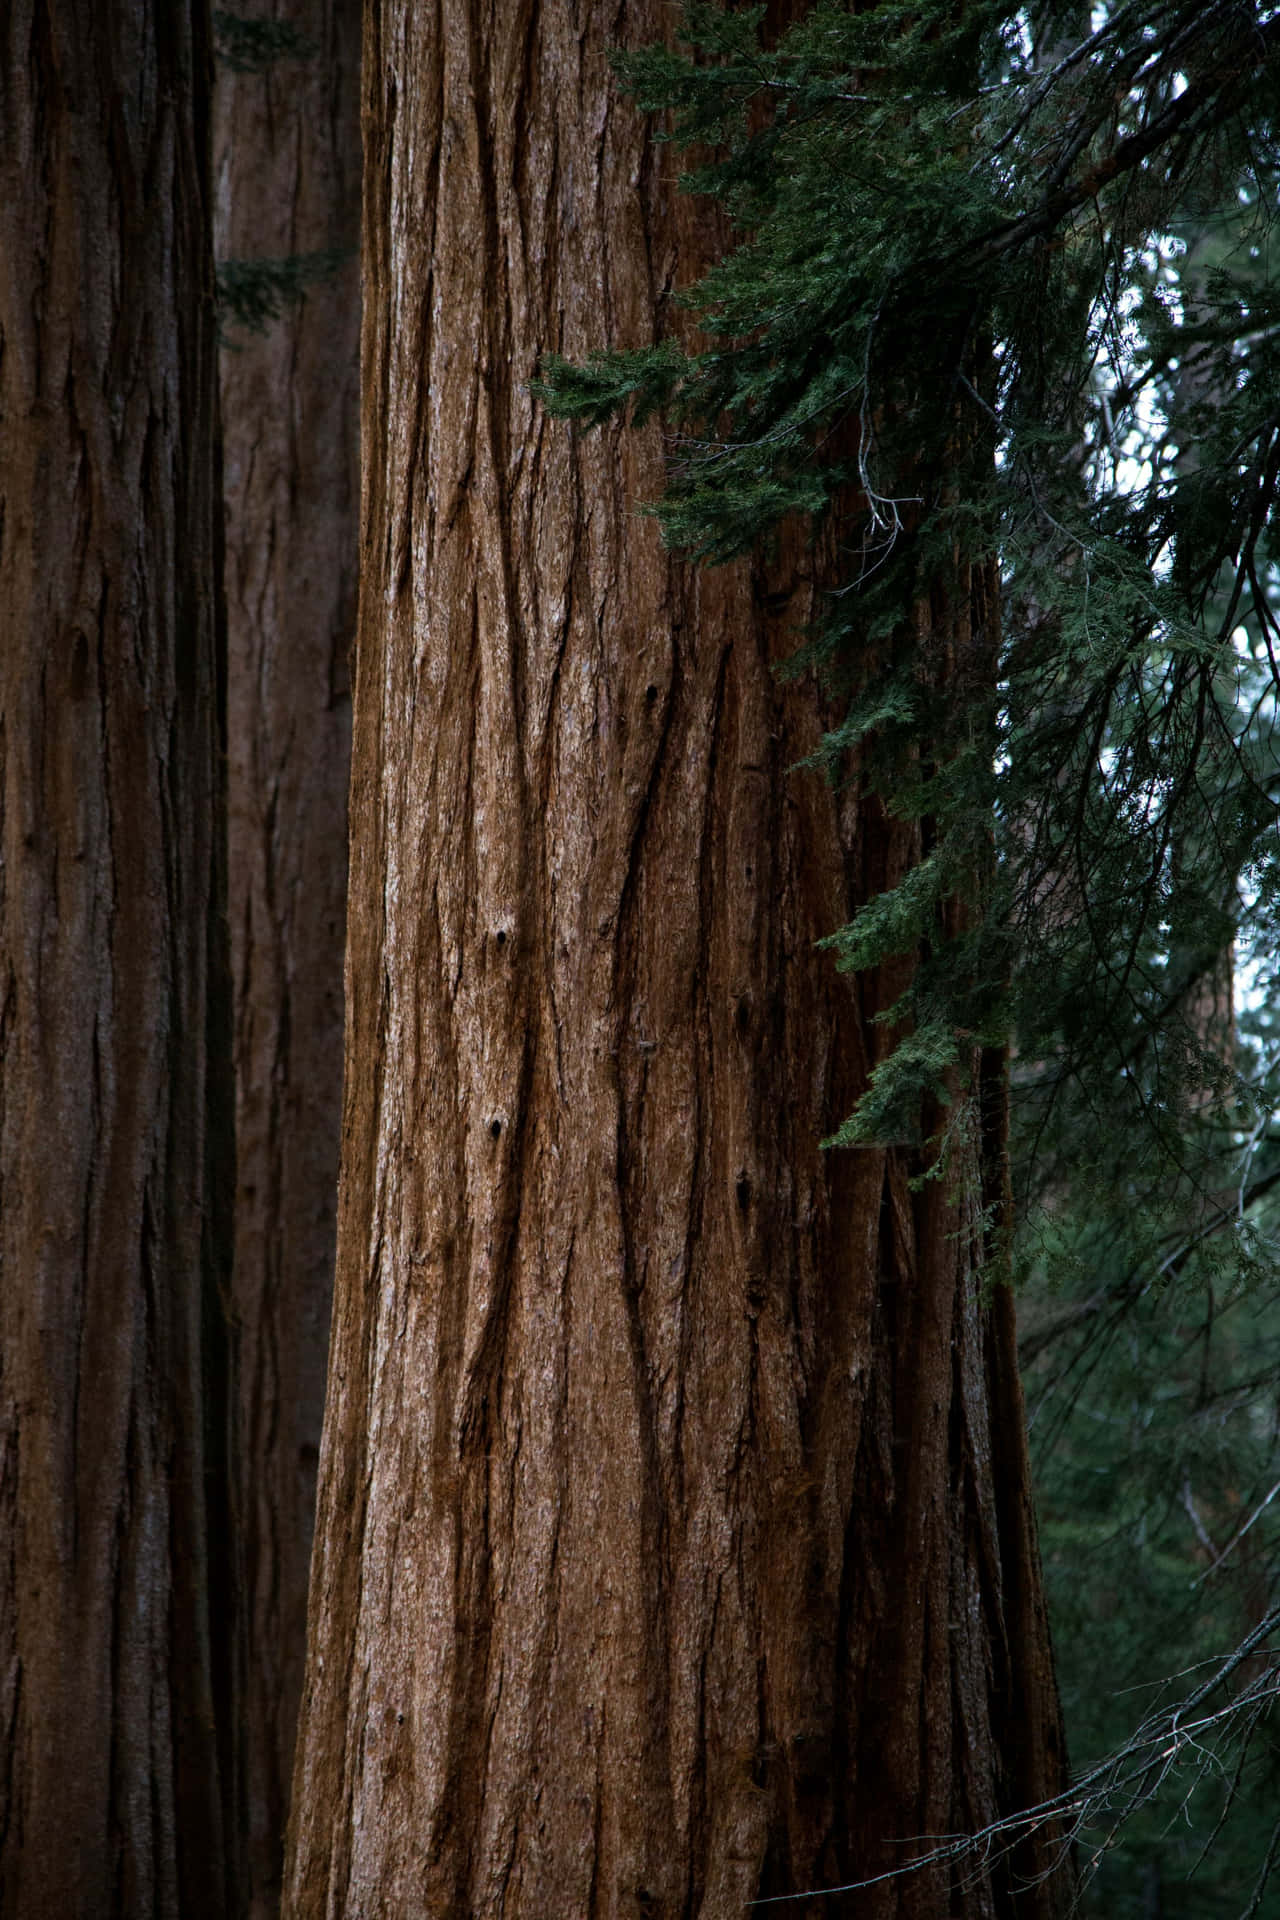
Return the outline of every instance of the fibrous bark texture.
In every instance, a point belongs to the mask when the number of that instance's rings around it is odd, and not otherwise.
[[[252,1913],[275,1911],[305,1645],[305,1615],[332,1285],[342,1074],[342,987],[350,721],[348,656],[355,622],[358,460],[359,0],[291,0],[272,15],[305,35],[309,51],[254,73],[219,67],[215,121],[217,255],[242,261],[332,254],[332,270],[260,335],[229,324],[220,364],[225,460],[228,638],[229,905],[235,998],[237,1189],[234,1296],[239,1342],[248,1665],[245,1719]]]
[[[208,122],[211,63],[206,10],[175,4],[11,0],[0,27],[0,1740],[0,1912],[7,1916],[223,1916],[237,1910],[235,1610],[229,1500],[227,1323],[232,1122],[222,857],[220,525]]]
[[[774,676],[810,594],[800,542],[770,564],[691,576],[634,512],[663,482],[657,433],[575,436],[543,419],[528,390],[540,353],[648,342],[706,246],[667,160],[614,90],[606,50],[670,25],[660,8],[444,0],[436,9],[374,3],[366,17],[362,579],[355,690],[347,1055],[335,1316],[285,1905],[289,1915],[737,1916],[757,1897],[878,1875],[1059,1785],[1059,1730],[1035,1554],[1007,1297],[983,1298],[984,1209],[1001,1207],[1002,1074],[955,1129],[954,1177],[910,1185],[923,1160],[908,1150],[822,1153],[886,1042],[873,1020],[907,976],[841,980],[813,944],[919,855],[916,830],[792,767],[818,743],[822,719],[813,690]],[[1053,1894],[968,1865],[895,1877],[811,1911],[892,1920],[1053,1912]],[[987,577],[920,614],[933,660],[990,657],[994,613]]]

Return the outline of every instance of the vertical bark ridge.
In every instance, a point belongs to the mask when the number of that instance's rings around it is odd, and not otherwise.
[[[222,631],[208,119],[211,53],[200,9],[14,3],[0,30],[0,1101],[0,1667],[1,1726],[0,1911],[7,1915],[222,1915],[238,1906],[238,1680],[229,1448],[230,1057],[225,946]]]
[[[1055,1698],[1000,1685],[987,1644],[1015,1576],[1037,1588],[1018,1461],[998,1516],[984,1481],[998,1423],[983,1307],[980,1154],[967,1118],[955,1130],[966,1181],[913,1183],[921,1152],[822,1153],[889,1041],[873,1018],[909,979],[911,959],[855,986],[813,944],[921,856],[919,830],[793,766],[817,747],[824,719],[813,689],[774,677],[822,564],[790,533],[774,566],[689,574],[634,510],[662,486],[659,435],[548,429],[527,392],[541,353],[652,339],[671,286],[694,275],[708,237],[612,88],[606,49],[662,31],[657,7],[500,9],[444,0],[429,23],[388,2],[367,13],[364,569],[356,672],[347,1069],[334,1336],[285,1906],[289,1914],[737,1916],[754,1897],[870,1875],[908,1860],[920,1836],[986,1820],[1038,1788],[1012,1754],[1026,1720],[1056,1725]],[[1010,1888],[980,1879],[964,1894],[936,1871],[813,1909],[906,1920],[1014,1912]],[[925,610],[934,654],[968,645],[961,616]]]

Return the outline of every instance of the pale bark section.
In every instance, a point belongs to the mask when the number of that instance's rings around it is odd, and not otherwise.
[[[246,75],[219,68],[215,100],[216,246],[219,257],[272,257],[351,249],[353,258],[260,336],[233,327],[220,361],[225,457],[229,747],[229,906],[235,997],[237,1196],[234,1297],[239,1330],[248,1673],[245,1718],[252,1913],[275,1911],[305,1647],[305,1613],[332,1285],[342,1077],[342,985],[350,719],[348,655],[354,641],[358,464],[359,0],[286,0],[272,15],[299,28],[315,46],[312,56]]]
[[[979,1308],[981,1167],[956,1203],[942,1181],[911,1193],[909,1154],[822,1155],[818,1140],[846,1115],[883,1034],[867,1023],[895,983],[840,981],[813,943],[917,854],[912,834],[790,768],[819,737],[813,689],[780,687],[769,668],[804,606],[803,555],[783,556],[793,602],[765,618],[765,582],[744,566],[692,578],[666,558],[634,506],[662,485],[657,433],[576,436],[542,418],[526,390],[541,351],[651,339],[667,291],[697,267],[695,220],[610,79],[606,46],[662,30],[661,9],[445,3],[435,10],[376,4],[367,13],[363,569],[355,709],[347,1060],[337,1291],[285,1909],[292,1916],[730,1916],[756,1898],[900,1864],[907,1837],[969,1827],[1058,1784],[1057,1737],[1008,1327]],[[819,1912],[929,1919],[1014,1912],[1008,1893],[979,1876],[951,1903],[945,1878],[922,1874]],[[976,646],[965,606],[934,648]],[[998,1075],[986,1135],[1000,1135]]]
[[[0,1742],[0,1911],[9,1919],[224,1915],[237,1911],[233,1548],[228,1518],[228,1355],[223,1293],[229,1274],[232,1122],[222,857],[220,597],[208,110],[211,68],[206,12],[174,4],[9,0],[0,29]]]

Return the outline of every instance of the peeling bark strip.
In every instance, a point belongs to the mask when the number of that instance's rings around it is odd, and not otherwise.
[[[219,519],[208,135],[210,63],[206,9],[142,0],[9,0],[0,29],[0,1725],[0,1911],[5,1917],[219,1916],[237,1911],[233,1552],[228,1507],[229,1348],[222,1302],[229,1271],[231,1111],[221,831]]]
[[[804,550],[782,556],[785,611],[746,566],[690,576],[634,510],[662,485],[658,434],[573,436],[541,418],[527,392],[540,353],[646,343],[706,249],[671,165],[613,89],[606,47],[661,32],[664,8],[443,0],[434,10],[376,0],[366,13],[363,577],[355,693],[347,1060],[335,1311],[285,1909],[296,1920],[333,1916],[741,1916],[751,1898],[880,1873],[910,1857],[918,1836],[967,1830],[1061,1785],[1058,1718],[1040,1593],[1007,1304],[981,1305],[982,1200],[1001,1198],[1003,1080],[997,1062],[963,1186],[908,1184],[920,1161],[906,1151],[823,1156],[817,1142],[847,1114],[884,1039],[871,1020],[902,980],[841,981],[813,943],[919,855],[914,831],[790,768],[818,741],[813,690],[778,683],[770,669],[805,610]],[[1008,1877],[929,1872],[812,1911],[893,1920],[1054,1912],[1045,1887],[1015,1899]],[[992,612],[976,579],[928,639],[957,658],[989,641]]]
[[[234,1299],[239,1338],[248,1674],[245,1717],[252,1915],[275,1913],[305,1644],[305,1614],[332,1285],[342,1072],[342,988],[350,718],[348,655],[353,641],[357,534],[359,131],[360,0],[282,0],[272,16],[301,30],[315,51],[254,74],[218,67],[214,140],[217,256],[274,258],[351,248],[354,257],[258,337],[235,328],[220,361],[227,519],[229,900],[235,1003],[237,1179]]]

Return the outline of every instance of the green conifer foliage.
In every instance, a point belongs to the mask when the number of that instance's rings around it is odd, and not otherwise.
[[[217,58],[227,67],[236,72],[261,72],[283,59],[310,59],[316,52],[315,42],[290,23],[263,16],[245,15],[215,9],[212,15]]]
[[[672,543],[711,563],[746,549],[794,513],[833,527],[845,568],[803,653],[848,700],[826,755],[838,780],[852,745],[893,808],[931,821],[934,855],[891,900],[874,901],[832,944],[852,969],[938,935],[895,1016],[911,1034],[839,1138],[879,1138],[949,1062],[948,1031],[1017,1036],[1023,1054],[1054,1063],[1041,1094],[1055,1108],[1099,1078],[1169,1147],[1194,1039],[1176,1015],[1197,955],[1218,952],[1235,925],[1237,877],[1271,899],[1272,768],[1249,717],[1274,699],[1266,528],[1280,471],[1275,286],[1265,266],[1274,200],[1277,19],[1237,0],[1117,9],[1048,67],[1036,44],[1061,44],[1078,8],[1025,9],[930,1],[860,10],[820,4],[769,49],[760,41],[763,9],[686,8],[683,51],[654,47],[619,64],[638,106],[672,115],[671,137],[700,156],[683,184],[723,203],[738,239],[716,268],[684,294],[709,342],[704,352],[603,350],[583,367],[549,359],[540,392],[551,410],[592,423],[630,403],[639,420],[659,409],[673,433],[669,488],[653,509]],[[909,612],[953,564],[997,553],[1004,578],[1005,625],[999,695],[932,672]],[[1162,278],[1162,245],[1214,196],[1250,210],[1235,247],[1174,302]],[[1221,366],[1212,405],[1175,424],[1149,460],[1137,456],[1189,350]],[[983,910],[957,939],[941,938],[941,905],[959,887],[980,893]],[[1174,427],[1198,447],[1194,469],[1179,468]],[[998,874],[979,851],[997,832]],[[1176,871],[1174,844],[1196,848]]]
[[[342,250],[323,250],[274,258],[266,257],[221,260],[217,267],[217,297],[224,324],[233,324],[255,333],[264,333],[289,308],[300,305],[310,287],[331,277],[351,256]]]

